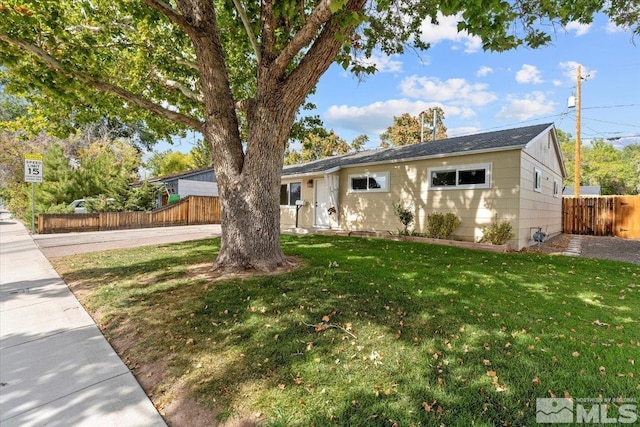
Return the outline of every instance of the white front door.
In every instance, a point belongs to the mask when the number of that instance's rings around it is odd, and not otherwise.
[[[329,223],[329,216],[328,212],[329,204],[329,193],[326,181],[324,178],[314,180],[315,196],[314,205],[315,207],[314,220],[314,225],[317,227],[328,227]]]

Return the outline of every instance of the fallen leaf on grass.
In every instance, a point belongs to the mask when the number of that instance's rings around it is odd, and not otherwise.
[[[537,377],[535,377],[532,381],[535,386],[540,386],[541,384],[541,380]]]

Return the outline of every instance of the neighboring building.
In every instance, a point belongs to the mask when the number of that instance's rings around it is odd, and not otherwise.
[[[163,186],[164,191],[158,200],[158,207],[165,206],[168,202],[169,194],[176,194],[183,198],[190,195],[205,196],[218,196],[218,188],[215,173],[213,167],[206,168],[152,178],[148,180],[149,183]]]
[[[335,229],[347,231],[383,231],[397,232],[402,226],[394,213],[392,203],[400,201],[413,207],[415,215],[414,230],[425,233],[428,214],[436,212],[444,213],[453,212],[461,219],[461,225],[454,233],[453,238],[468,241],[477,241],[482,235],[482,227],[491,223],[496,215],[499,221],[509,220],[516,236],[509,242],[513,248],[521,249],[533,243],[532,236],[539,228],[550,236],[562,232],[562,179],[567,176],[553,123],[533,126],[452,138],[406,146],[375,150],[327,158],[304,164],[287,166],[283,170],[281,192],[281,224],[283,228],[296,226],[296,200],[303,200],[305,204],[299,211],[298,226]]]
[[[580,186],[580,197],[587,196],[599,196],[601,193],[601,186],[597,185],[593,186]],[[562,196],[575,196],[575,188],[572,184],[571,186],[567,186],[563,188]]]

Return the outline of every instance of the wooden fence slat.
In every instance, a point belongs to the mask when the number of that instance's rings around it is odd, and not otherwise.
[[[563,197],[563,232],[567,234],[582,234],[600,236],[616,236],[624,238],[640,238],[640,195],[638,196],[605,196],[583,197]]]
[[[221,223],[220,206],[218,197],[202,196],[189,196],[175,203],[155,210],[151,212],[109,212],[85,214],[39,214],[38,219],[38,233],[44,234],[51,233],[59,233],[85,231],[96,231],[156,227],[196,224],[217,224]]]

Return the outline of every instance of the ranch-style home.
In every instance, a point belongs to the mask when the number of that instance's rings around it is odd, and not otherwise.
[[[533,244],[533,234],[540,229],[548,236],[562,232],[562,182],[566,172],[553,123],[458,137],[406,146],[374,150],[327,158],[303,164],[284,166],[280,196],[282,229],[295,227],[355,231],[396,232],[403,227],[394,213],[393,204],[400,202],[413,209],[416,218],[412,228],[419,232],[426,232],[427,216],[432,213],[455,213],[462,221],[451,238],[466,241],[478,241],[482,236],[482,228],[497,218],[511,223],[515,236],[508,244],[518,250]]]

